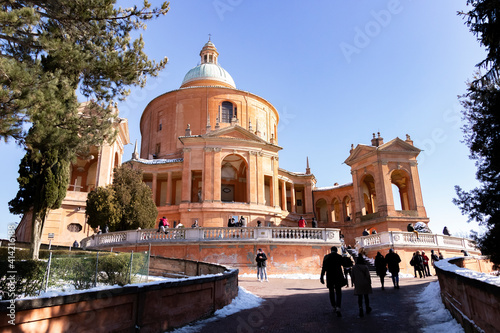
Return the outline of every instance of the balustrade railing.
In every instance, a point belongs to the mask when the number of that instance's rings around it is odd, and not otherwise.
[[[391,232],[382,232],[377,234],[359,237],[356,238],[358,246],[366,248],[374,246],[416,246],[414,245],[455,249],[466,249],[470,250],[475,249],[474,243],[469,239],[426,233],[419,233],[417,238],[417,233],[409,232],[389,231]]]
[[[112,246],[142,243],[195,242],[227,241],[232,242],[259,241],[309,243],[323,243],[327,242],[332,245],[340,245],[340,229],[319,228],[275,227],[237,227],[231,228],[223,227],[221,228],[172,228],[166,229],[166,232],[159,232],[155,229],[136,230],[98,234],[92,236],[84,239],[81,242],[82,247],[95,247],[113,245]]]

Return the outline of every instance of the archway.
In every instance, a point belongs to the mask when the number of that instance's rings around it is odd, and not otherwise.
[[[398,170],[394,170],[391,174],[391,180],[394,202],[395,209],[399,208],[402,210],[411,210],[415,207],[411,207],[409,197],[410,177],[406,171],[400,169]]]
[[[316,215],[318,219],[318,222],[327,223],[328,221],[327,213],[328,215],[327,203],[325,199],[321,198],[316,203]]]
[[[332,205],[333,209],[331,213],[331,217],[333,222],[339,222],[341,218],[340,216],[341,210],[341,206],[339,200],[336,198],[334,198],[332,202]]]
[[[363,179],[361,183],[361,188],[363,196],[364,205],[362,209],[362,215],[371,214],[377,212],[375,182],[373,176],[368,174]]]
[[[248,202],[247,193],[247,162],[239,155],[232,154],[225,157],[221,164],[221,201],[226,202]]]

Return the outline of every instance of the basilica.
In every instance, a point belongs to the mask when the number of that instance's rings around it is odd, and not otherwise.
[[[141,139],[140,146],[136,143],[132,158],[125,162],[143,171],[143,180],[151,188],[153,199],[158,209],[158,218],[164,216],[171,222],[190,226],[197,220],[200,227],[224,227],[231,218],[245,218],[248,228],[256,225],[295,227],[302,216],[311,228],[314,217],[319,228],[339,228],[346,243],[352,243],[365,229],[371,233],[389,231],[405,231],[408,223],[429,223],[423,202],[417,166],[417,157],[420,152],[408,135],[385,142],[379,133],[371,138],[371,142],[346,148],[346,164],[351,167],[352,182],[323,188],[316,187],[316,180],[307,164],[304,172],[288,171],[279,166],[279,152],[284,148],[280,146],[278,132],[279,114],[273,105],[264,98],[247,91],[239,90],[230,74],[219,65],[219,52],[210,40],[200,50],[200,64],[188,71],[178,89],[163,94],[150,101],[142,114],[140,122]],[[93,234],[85,219],[85,202],[87,194],[97,186],[104,186],[112,182],[112,168],[123,163],[123,146],[129,142],[127,119],[121,119],[116,125],[120,134],[117,141],[92,150],[92,156],[79,160],[73,166],[67,196],[61,208],[50,212],[42,236],[43,244],[53,239],[53,244],[67,245]],[[18,240],[29,241],[29,219],[25,216],[17,230]]]

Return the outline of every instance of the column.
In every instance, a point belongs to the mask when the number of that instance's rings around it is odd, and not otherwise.
[[[273,176],[272,181],[273,182],[272,187],[272,204],[275,208],[279,208],[279,198],[278,167],[278,159],[280,159],[276,156],[275,155],[272,159]]]
[[[221,201],[221,148],[217,146],[214,150],[213,159],[214,157],[213,166],[213,182],[214,186],[213,191],[213,200],[216,201]]]
[[[254,204],[258,202],[257,199],[258,184],[257,171],[257,152],[255,151],[249,151],[249,163],[248,167],[249,173],[248,179],[249,185],[250,203]]]
[[[183,151],[183,164],[182,179],[181,202],[190,202],[191,196],[191,170],[190,165],[191,153],[191,149],[189,148],[184,148]]]
[[[304,196],[305,205],[304,209],[304,213],[314,213],[312,197],[312,185],[310,181],[306,184],[305,183]]]
[[[213,201],[214,199],[213,195],[214,193],[213,169],[213,148],[209,147],[204,147],[204,168],[203,177],[204,181],[202,199],[204,201]]]
[[[291,209],[292,213],[296,213],[296,202],[295,191],[294,184],[292,181],[291,186]]]
[[[287,210],[286,193],[286,184],[284,180],[280,180],[282,188],[281,195],[282,205],[281,209],[286,211]]]
[[[263,168],[262,163],[263,165],[262,157],[263,159],[263,153],[259,151],[256,157],[256,167],[257,173],[256,171],[257,183],[257,200],[258,204],[264,204],[265,202],[265,194],[264,187],[265,189],[264,180],[264,173],[262,172]]]
[[[166,200],[166,204],[167,206],[172,205],[172,172],[170,171],[168,172],[167,173],[167,187]]]
[[[157,174],[155,171],[152,175],[152,197],[155,204],[156,205],[158,205],[157,200],[156,202],[157,186]]]

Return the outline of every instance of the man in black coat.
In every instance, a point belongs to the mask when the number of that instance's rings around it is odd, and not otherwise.
[[[385,256],[385,259],[387,263],[388,269],[392,276],[392,278],[393,284],[396,289],[399,289],[399,270],[400,272],[399,264],[401,260],[398,254],[394,252],[393,248],[389,249],[389,253]]]
[[[331,249],[331,253],[325,256],[323,262],[320,280],[321,283],[324,284],[324,276],[326,272],[326,285],[329,290],[329,295],[331,304],[338,317],[342,317],[341,316],[342,287],[346,285],[346,283],[342,269],[342,256],[337,253],[338,251],[337,247],[333,246]]]

